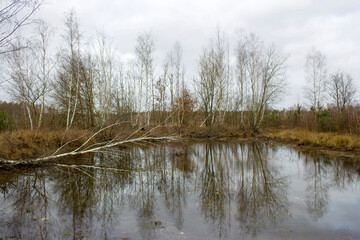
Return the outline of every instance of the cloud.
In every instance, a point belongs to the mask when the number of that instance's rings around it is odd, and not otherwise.
[[[357,25],[360,21],[360,0],[301,0],[176,0],[172,1],[166,0],[123,0],[119,1],[107,0],[64,0],[60,1],[48,0],[48,3],[43,6],[39,15],[55,26],[60,34],[63,28],[64,12],[74,7],[79,17],[81,31],[88,37],[95,34],[96,30],[103,27],[108,34],[113,37],[119,51],[126,59],[133,55],[136,39],[139,33],[151,30],[156,38],[156,49],[157,63],[161,65],[162,59],[176,41],[180,41],[183,48],[183,55],[189,79],[197,73],[197,60],[202,48],[208,43],[208,39],[214,34],[217,24],[232,37],[238,28],[253,31],[267,43],[275,42],[286,52],[291,53],[288,64],[289,95],[283,103],[285,107],[294,105],[301,94],[301,90],[304,85],[304,71],[305,57],[311,46],[315,46],[327,56],[329,68],[334,71],[338,68],[342,68],[353,76],[356,82],[360,82],[359,57],[360,29]]]

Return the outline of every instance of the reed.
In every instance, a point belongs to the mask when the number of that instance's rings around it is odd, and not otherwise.
[[[293,129],[289,130],[284,130],[268,132],[264,134],[264,137],[278,140],[283,141],[294,141],[301,145],[307,145],[317,147],[324,147],[339,150],[360,151],[360,136],[356,135],[344,134],[329,132],[319,132],[304,130]]]

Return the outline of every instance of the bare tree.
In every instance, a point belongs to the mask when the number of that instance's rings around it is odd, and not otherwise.
[[[215,97],[218,95],[216,85],[215,78],[213,70],[212,59],[213,58],[212,54],[208,49],[204,49],[200,57],[199,66],[200,70],[199,71],[199,79],[196,83],[196,91],[199,96],[201,107],[205,114],[205,118],[204,122],[207,126],[211,124],[211,119],[213,119],[212,115],[214,115],[215,101],[216,103]]]
[[[129,116],[132,124],[136,125],[136,123],[133,123],[133,113],[136,109],[135,104],[135,87],[133,84],[135,69],[131,61],[128,68],[126,70],[123,63],[118,63],[119,69],[114,79],[115,83],[113,91],[113,99],[116,112],[118,118],[121,118]]]
[[[325,99],[326,88],[327,78],[327,70],[326,57],[318,50],[313,47],[307,55],[305,67],[306,71],[306,79],[308,84],[305,88],[305,96],[309,103],[310,107],[317,111],[321,108]]]
[[[30,18],[34,13],[40,7],[44,0],[11,0],[9,1],[0,1],[0,55],[6,53],[10,51],[15,51],[21,49],[24,45],[13,44],[17,37],[16,34],[20,28],[29,23]],[[13,47],[16,46],[16,48]]]
[[[241,109],[245,109],[248,115],[247,118],[247,124],[254,133],[259,131],[261,126],[266,108],[280,99],[286,85],[285,74],[287,56],[284,56],[278,48],[273,44],[268,47],[264,46],[263,42],[254,34],[250,34],[241,38],[238,41],[236,53],[237,53],[237,64],[236,69],[239,86],[239,102],[242,103]]]
[[[79,84],[80,88],[79,93],[79,110],[82,115],[82,121],[85,128],[94,127],[96,123],[95,114],[96,109],[95,104],[95,98],[96,93],[95,84],[95,80],[98,74],[96,67],[96,61],[94,61],[92,55],[89,52],[80,59],[79,66],[79,71],[80,79]]]
[[[230,98],[230,80],[231,82],[230,75],[230,65],[229,44],[229,40],[226,34],[221,31],[220,27],[217,27],[216,32],[215,38],[211,42],[212,48],[215,49],[216,57],[215,61],[217,70],[216,71],[217,81],[219,85],[219,93],[220,95],[218,99],[216,109],[219,113],[219,122],[224,123],[226,113],[230,110],[230,102],[229,104]]]
[[[199,79],[196,84],[198,93],[200,98],[200,104],[205,114],[205,121],[206,125],[210,125],[214,123],[217,115],[221,110],[225,112],[227,110],[226,103],[227,103],[226,98],[228,96],[229,84],[228,85],[229,75],[228,46],[228,42],[224,34],[217,28],[215,38],[210,40],[209,47],[204,49],[200,57],[199,66]]]
[[[111,41],[104,31],[102,31],[97,34],[96,38],[95,45],[96,78],[97,94],[98,111],[100,115],[100,120],[101,124],[104,124],[108,117],[112,107],[112,103],[114,80],[114,64],[115,62],[114,49]]]
[[[35,37],[32,38],[33,42],[29,47],[20,51],[11,51],[7,54],[7,58],[10,69],[10,77],[11,79],[9,91],[15,100],[24,104],[28,117],[30,130],[33,130],[36,123],[38,130],[42,123],[45,107],[46,97],[50,91],[51,83],[50,85],[52,71],[55,65],[48,51],[50,36],[51,38],[51,31],[49,26],[43,21],[39,21],[36,28]],[[22,45],[20,42],[12,48],[16,49]]]
[[[170,105],[171,114],[175,117],[175,111],[177,110],[174,105],[175,103],[175,99],[180,99],[184,88],[184,84],[185,70],[182,61],[182,48],[180,43],[176,42],[173,47],[167,55],[165,60],[164,67],[164,72],[166,69],[166,75],[167,81],[169,85]],[[176,115],[178,124],[180,121],[181,115],[179,110]],[[172,121],[175,119],[171,117]]]
[[[138,91],[139,103],[139,114],[141,113],[142,103],[145,105],[146,119],[148,126],[150,123],[151,110],[154,109],[155,102],[154,93],[155,88],[154,79],[154,60],[153,56],[154,48],[154,40],[151,32],[146,32],[138,36],[137,41],[136,50],[135,48],[138,67],[139,75],[139,81],[138,85],[139,85]],[[143,101],[144,95],[145,97],[144,101]]]
[[[168,68],[169,65],[165,63],[163,68],[163,72],[161,76],[158,79],[156,83],[155,90],[156,88],[156,97],[155,95],[156,101],[156,109],[159,115],[159,122],[162,122],[164,119],[164,115],[166,112],[166,91],[167,87],[166,87],[168,83],[167,82],[167,78],[169,67]]]
[[[246,50],[247,44],[247,37],[244,33],[240,33],[238,37],[237,44],[235,51],[236,64],[235,68],[236,76],[237,88],[236,90],[237,92],[235,100],[235,107],[234,111],[240,111],[240,126],[245,127],[244,117],[244,113],[246,109],[245,106],[246,99],[245,98],[247,78],[247,61],[248,55],[247,57],[248,51]]]
[[[197,104],[196,99],[193,95],[188,89],[185,85],[184,81],[182,84],[182,90],[181,94],[179,98],[175,99],[174,106],[174,110],[175,108],[178,113],[178,124],[181,126],[189,123],[189,119],[190,115],[194,110]]]
[[[52,28],[44,21],[40,20],[37,24],[36,33],[39,39],[36,41],[36,45],[37,53],[35,54],[36,58],[37,68],[37,78],[40,83],[41,88],[40,91],[40,110],[38,124],[37,128],[39,129],[42,123],[43,116],[45,110],[46,96],[50,93],[52,85],[51,83],[52,79],[52,73],[56,63],[53,59],[49,50],[50,41],[53,33]]]
[[[344,109],[344,108],[352,103],[354,99],[356,91],[355,87],[353,83],[353,78],[348,74],[347,74],[340,70],[338,70],[338,71],[330,76],[329,89],[329,94],[332,100],[334,105],[336,106],[338,110]]]
[[[80,48],[80,41],[81,37],[79,29],[78,20],[75,11],[71,10],[70,12],[66,13],[65,26],[65,33],[63,37],[67,44],[67,48],[62,50],[59,55],[60,57],[60,67],[57,80],[55,86],[55,99],[66,114],[66,129],[69,129],[72,125],[76,114],[79,101],[80,93],[80,67],[81,63]]]
[[[40,98],[41,86],[38,85],[38,81],[36,79],[34,60],[34,56],[32,53],[32,49],[29,48],[23,51],[12,51],[8,54],[7,59],[9,65],[10,71],[9,75],[11,80],[10,81],[9,92],[15,101],[23,104],[27,115],[30,130],[34,130],[34,112],[36,108],[36,104]],[[17,49],[22,44],[21,43],[14,45],[14,49]]]
[[[127,63],[127,67],[125,79],[129,95],[128,96],[128,101],[130,105],[131,117],[131,122],[133,126],[139,125],[138,124],[140,111],[141,109],[141,102],[138,101],[141,100],[141,97],[136,95],[140,92],[141,79],[139,83],[139,78],[137,68],[137,64],[135,60],[131,60],[131,61]],[[137,117],[135,117],[136,112],[137,113],[138,113]]]

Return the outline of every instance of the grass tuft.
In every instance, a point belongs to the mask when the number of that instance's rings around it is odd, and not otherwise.
[[[326,132],[315,132],[304,130],[299,130],[293,129],[295,130],[285,130],[270,132],[264,134],[265,137],[283,141],[295,141],[301,145],[307,145],[317,147],[324,147],[339,150],[343,150],[360,151],[360,136],[356,135],[342,134]]]

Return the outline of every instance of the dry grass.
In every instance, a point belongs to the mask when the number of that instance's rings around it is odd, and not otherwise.
[[[79,130],[70,130],[64,138],[64,130],[55,131],[43,130],[41,131],[19,130],[0,133],[0,159],[15,160],[23,159],[22,160],[47,156],[55,152],[60,147],[66,144],[66,146],[56,153],[60,153],[73,150],[82,145],[95,131]],[[159,137],[177,135],[189,138],[233,138],[246,136],[237,129],[224,126],[197,128],[192,126],[180,128],[173,126],[148,126],[141,129],[133,128],[129,126],[120,125],[99,134],[90,142],[86,145],[90,145],[96,142],[100,142],[107,141],[114,138],[119,139],[125,139],[130,136],[133,138],[140,137],[145,134],[151,137]],[[65,143],[70,142],[69,145]]]
[[[80,130],[72,130],[67,133],[64,138],[64,131],[32,131],[22,130],[20,131],[5,132],[0,134],[0,158],[7,159],[25,159],[38,157],[50,154],[52,153],[59,147],[70,141],[72,141],[62,150],[65,151],[74,149],[84,143],[89,136],[88,132]]]
[[[36,158],[51,154],[64,144],[70,142],[66,147],[62,148],[61,152],[73,150],[82,145],[93,133],[85,130],[70,130],[64,138],[64,131],[30,131],[23,130],[19,131],[5,132],[0,134],[0,158],[10,160]],[[316,147],[324,147],[339,150],[343,150],[360,151],[360,136],[356,135],[349,135],[334,133],[322,133],[304,130],[277,130],[265,132],[264,137],[278,140],[295,142],[301,145],[306,145]],[[147,128],[136,132],[134,129],[121,127],[113,132],[105,133],[99,135],[89,143],[89,145],[107,140],[115,135],[119,138],[123,138],[130,135],[135,132],[131,137],[137,137],[147,132],[151,136],[176,135],[180,135],[184,137],[195,138],[229,138],[248,137],[249,135],[236,129],[232,129],[227,127],[205,128],[196,128],[192,127],[180,129],[164,127],[155,128],[154,130],[149,132]]]
[[[269,132],[263,135],[266,137],[283,141],[295,141],[302,145],[308,145],[316,147],[324,147],[334,149],[343,150],[360,151],[360,136],[356,135],[350,135],[346,134],[315,132],[304,130],[283,130],[279,131]]]

